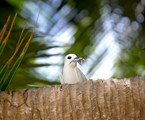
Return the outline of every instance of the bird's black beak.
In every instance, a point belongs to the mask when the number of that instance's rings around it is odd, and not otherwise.
[[[73,62],[77,62],[81,65],[84,61],[85,60],[81,57],[77,57],[75,58],[69,63]]]
[[[73,59],[74,62],[78,62],[83,59],[81,57],[77,57]]]

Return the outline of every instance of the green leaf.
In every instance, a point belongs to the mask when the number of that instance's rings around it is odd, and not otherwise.
[[[19,57],[16,61],[9,73],[4,81],[0,87],[1,92],[2,91],[6,90],[10,83],[15,73],[21,62],[23,58],[23,56],[21,57]]]
[[[4,80],[4,77],[8,69],[9,65],[10,64],[5,64],[1,71],[0,72],[0,89],[2,85],[2,84]]]
[[[1,56],[6,45],[6,42],[5,44],[4,40],[0,46],[0,56]]]

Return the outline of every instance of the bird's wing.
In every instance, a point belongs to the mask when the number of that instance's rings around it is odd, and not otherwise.
[[[61,84],[64,84],[64,79],[62,73],[59,77]]]
[[[76,68],[77,73],[76,71],[78,78],[79,78],[81,82],[87,80],[86,76],[85,76],[79,68]]]

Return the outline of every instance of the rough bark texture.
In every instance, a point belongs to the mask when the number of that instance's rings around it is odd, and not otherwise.
[[[145,77],[137,77],[135,78],[119,80],[105,80],[89,81],[79,84],[71,85],[55,86],[51,88],[35,89],[16,92],[0,92],[0,120],[145,120]]]

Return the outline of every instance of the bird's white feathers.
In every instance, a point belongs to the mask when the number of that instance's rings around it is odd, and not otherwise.
[[[77,66],[77,64],[82,62],[83,58],[79,58],[74,54],[69,54],[65,56],[64,64],[63,73],[60,77],[60,80],[61,84],[66,84],[64,83],[71,84],[82,82],[86,80],[87,80],[85,76]]]

